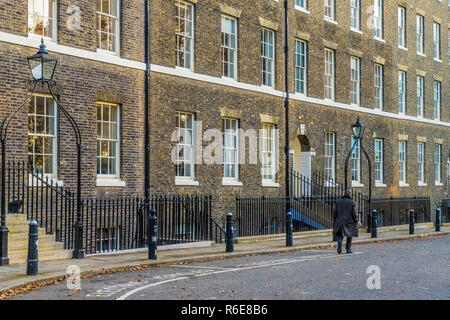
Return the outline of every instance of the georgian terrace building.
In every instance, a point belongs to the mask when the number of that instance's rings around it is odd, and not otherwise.
[[[83,193],[94,196],[168,193],[172,194],[211,193],[215,201],[215,215],[220,216],[234,209],[234,197],[249,195],[283,195],[285,187],[284,166],[284,78],[284,1],[268,0],[148,0],[150,18],[146,20],[146,0],[8,0],[0,3],[0,80],[1,116],[5,115],[21,103],[29,91],[26,57],[35,53],[43,37],[49,52],[60,59],[55,75],[58,96],[80,125],[83,141]],[[429,196],[435,203],[449,195],[450,112],[449,95],[449,35],[448,2],[435,0],[392,1],[380,0],[289,0],[289,19],[290,167],[308,178],[314,169],[337,181],[344,181],[344,162],[352,143],[350,127],[359,115],[366,128],[363,143],[372,160],[374,197],[400,197]],[[32,168],[67,186],[74,186],[76,177],[74,137],[67,121],[59,115],[52,100],[43,89],[17,117],[8,143],[9,157],[27,161]],[[200,145],[204,150],[211,143],[201,138],[207,129],[218,129],[225,133],[223,141],[224,163],[205,164],[194,159]],[[358,145],[351,157],[349,176],[353,188],[367,193],[369,180],[362,152]],[[239,163],[239,150],[251,150],[250,140],[239,135],[252,129],[261,132],[257,150],[262,155],[257,164]],[[189,139],[172,139],[176,131],[189,133]]]

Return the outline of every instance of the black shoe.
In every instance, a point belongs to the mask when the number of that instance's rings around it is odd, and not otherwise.
[[[341,254],[342,250],[342,243],[338,243],[337,248],[338,255],[339,254]]]
[[[351,249],[347,249],[347,254],[349,254],[353,253]]]

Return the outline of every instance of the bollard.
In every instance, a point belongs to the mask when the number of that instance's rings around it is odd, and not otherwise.
[[[409,234],[414,234],[414,225],[415,221],[414,214],[414,209],[410,209],[410,219],[409,230]]]
[[[28,248],[27,269],[27,275],[36,275],[38,272],[38,223],[34,220],[30,222],[29,227],[29,235]]]
[[[372,221],[371,234],[371,238],[377,238],[377,223],[378,225],[377,218],[377,212],[374,208],[372,211]]]
[[[150,213],[151,213],[148,224],[148,258],[151,260],[157,260],[157,231],[158,233],[157,226],[157,222],[156,211],[155,209],[151,209]]]
[[[289,247],[293,246],[293,222],[292,213],[290,212],[287,213],[286,226],[286,246]]]
[[[372,216],[370,210],[367,213],[367,233],[371,233],[372,231]]]
[[[438,206],[436,209],[435,231],[438,232],[440,232],[441,218],[440,216],[441,210]]]
[[[226,252],[233,252],[234,250],[234,242],[233,227],[232,214],[231,212],[227,214],[226,227]]]

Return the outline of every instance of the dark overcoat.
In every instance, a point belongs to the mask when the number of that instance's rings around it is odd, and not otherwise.
[[[358,218],[356,212],[356,205],[352,198],[344,197],[336,201],[333,211],[333,217],[334,221],[333,228],[333,240],[336,241],[336,235],[341,228],[343,237],[358,237]]]

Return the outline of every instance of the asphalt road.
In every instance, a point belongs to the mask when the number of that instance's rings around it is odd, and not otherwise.
[[[450,299],[450,236],[409,241],[391,242],[353,246],[353,254],[337,254],[335,249],[302,251],[298,252],[272,255],[255,256],[210,262],[168,266],[143,270],[100,275],[81,280],[81,290],[68,290],[66,282],[26,292],[11,299],[18,300],[28,299],[65,300],[174,300],[254,300],[349,299],[386,299],[390,300],[425,299]],[[368,289],[368,281],[371,288],[379,283],[380,289]],[[379,270],[379,282],[377,282],[377,270]]]

